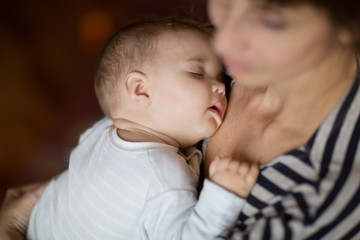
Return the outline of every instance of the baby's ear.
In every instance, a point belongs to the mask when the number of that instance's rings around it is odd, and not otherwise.
[[[125,83],[127,93],[132,101],[138,104],[147,106],[151,103],[149,94],[148,93],[148,79],[146,75],[140,72],[136,71],[130,73],[126,76]]]

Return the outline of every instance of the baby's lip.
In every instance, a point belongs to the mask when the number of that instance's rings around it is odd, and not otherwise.
[[[221,122],[222,122],[224,115],[224,111],[226,106],[225,105],[225,101],[221,99],[220,99],[216,101],[213,105],[209,107],[210,110],[216,114],[219,118]]]

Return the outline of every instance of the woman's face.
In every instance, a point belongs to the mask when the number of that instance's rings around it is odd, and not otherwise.
[[[331,24],[325,13],[316,8],[309,5],[298,5],[288,8],[266,4],[262,1],[252,0],[208,0],[208,8],[209,16],[216,29],[214,41],[214,46],[216,50],[222,57],[225,65],[232,76],[236,81],[249,86],[265,86],[285,80],[294,79],[315,71],[316,68],[321,66],[330,54],[334,54],[341,49],[335,29]]]

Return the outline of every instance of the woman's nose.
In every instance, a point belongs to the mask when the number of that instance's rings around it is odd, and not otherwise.
[[[218,26],[215,31],[213,41],[213,46],[219,55],[224,56],[234,56],[234,53],[242,52],[249,47],[249,30],[245,19],[244,19],[239,16],[235,17],[230,17],[224,21],[224,23]]]

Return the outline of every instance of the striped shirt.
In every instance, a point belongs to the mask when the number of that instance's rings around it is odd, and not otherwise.
[[[84,239],[88,240],[95,239],[107,240],[116,239],[154,239],[158,240],[183,239],[213,239],[224,230],[235,223],[244,201],[240,198],[209,181],[205,181],[204,187],[197,202],[198,194],[196,190],[200,172],[201,152],[194,148],[183,156],[179,155],[178,148],[160,143],[138,142],[128,142],[118,138],[115,127],[110,127],[112,123],[109,119],[103,119],[96,124],[81,136],[79,145],[71,152],[69,169],[52,180],[45,190],[39,201],[34,208],[31,217],[27,235],[28,239],[40,240],[45,239]]]
[[[305,146],[289,152],[275,159],[267,165],[263,166],[258,180],[240,214],[236,225],[221,235],[218,239],[352,239],[360,239],[360,101],[359,75],[354,81],[351,87],[321,125]]]

